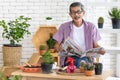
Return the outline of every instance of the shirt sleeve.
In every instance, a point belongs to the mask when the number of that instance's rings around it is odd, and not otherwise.
[[[96,42],[100,40],[101,38],[100,33],[99,33],[97,28],[96,28],[94,24],[93,31],[93,42]]]
[[[58,30],[53,37],[54,39],[60,43],[63,41],[63,30],[64,32],[63,27],[65,26],[61,25]]]

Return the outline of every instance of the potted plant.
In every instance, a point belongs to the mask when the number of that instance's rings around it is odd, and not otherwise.
[[[46,21],[49,27],[50,26],[51,26],[52,21],[51,23],[52,19],[52,17],[48,17],[50,16],[46,17]]]
[[[47,52],[42,55],[43,62],[41,64],[42,72],[45,73],[51,73],[52,67],[54,62],[54,58],[51,54],[51,51],[49,49]]]
[[[81,61],[80,66],[80,72],[83,73],[84,73],[85,69],[84,68],[86,64],[86,62],[85,61]]]
[[[95,66],[91,63],[87,63],[89,64],[86,64],[84,68],[85,70],[85,75],[87,76],[91,76],[95,74],[94,67]]]
[[[7,66],[18,65],[20,64],[20,60],[22,51],[22,46],[20,44],[16,44],[19,42],[23,39],[26,34],[30,34],[29,30],[28,29],[30,25],[31,24],[27,23],[30,19],[31,21],[31,18],[22,16],[19,17],[14,20],[12,20],[8,22],[4,20],[2,20],[0,21],[0,25],[3,29],[3,33],[2,34],[3,38],[5,38],[9,40],[10,44],[3,44],[3,51],[2,49],[3,53],[3,57],[4,65]]]
[[[120,9],[116,8],[112,8],[111,11],[108,12],[111,18],[112,22],[113,29],[120,29]]]
[[[50,49],[53,54],[54,51],[54,46],[56,42],[53,38],[53,34],[51,32],[50,34],[50,38],[46,41],[49,49]]]
[[[40,55],[42,55],[47,51],[46,46],[47,45],[40,45],[39,51],[40,49]]]
[[[103,17],[99,17],[98,20],[98,28],[103,28],[104,18]]]
[[[52,17],[46,17],[46,20],[52,20]]]
[[[101,63],[94,63],[95,67],[95,74],[97,75],[101,75],[102,74],[103,64]]]

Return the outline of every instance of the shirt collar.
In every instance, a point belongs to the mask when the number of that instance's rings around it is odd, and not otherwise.
[[[70,29],[73,29],[73,21],[71,21],[70,24]],[[82,21],[85,27],[87,25],[85,21],[84,20],[83,18]]]

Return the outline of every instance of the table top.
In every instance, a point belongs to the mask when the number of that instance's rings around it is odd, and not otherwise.
[[[56,79],[61,79],[66,80],[64,79],[77,80],[104,80],[108,77],[112,75],[113,72],[111,71],[103,71],[102,75],[97,75],[89,76],[85,76],[84,73],[82,73],[79,75],[75,75],[73,76],[69,75],[65,75],[57,74],[56,71],[52,71],[54,72],[49,74],[37,73],[29,73],[23,72],[20,70],[13,72],[12,75],[22,75],[24,77],[36,77],[45,78],[49,78],[53,79],[51,78]]]

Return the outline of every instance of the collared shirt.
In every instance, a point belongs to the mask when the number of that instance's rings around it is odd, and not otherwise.
[[[97,29],[93,23],[89,22],[83,20],[84,28],[84,33],[85,37],[84,35],[85,41],[85,49],[88,50],[92,48],[93,48],[93,43],[96,42],[101,39],[101,37]],[[56,33],[53,37],[54,39],[60,43],[63,43],[65,40],[66,39],[69,37],[71,37],[73,40],[73,22],[71,21],[69,22],[65,22],[67,23],[61,24],[61,25]],[[61,66],[64,62],[64,58],[62,59],[61,57]]]

